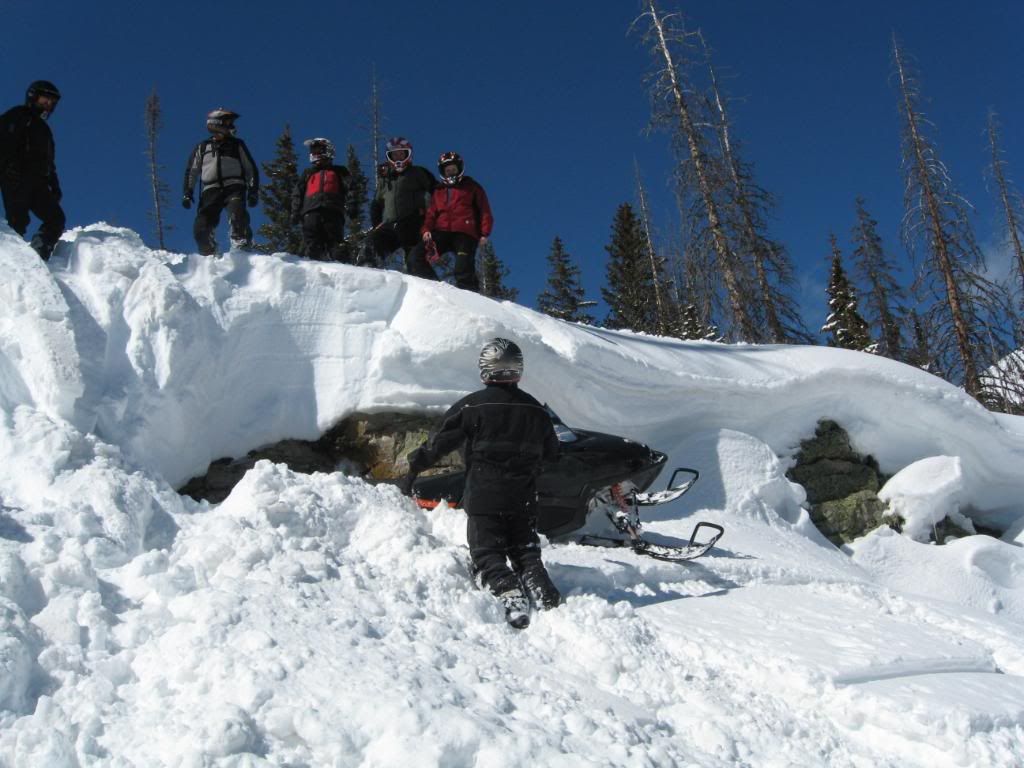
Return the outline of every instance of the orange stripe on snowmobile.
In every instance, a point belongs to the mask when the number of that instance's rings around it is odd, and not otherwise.
[[[434,509],[442,502],[437,500],[423,499],[418,497],[414,497],[415,503],[420,507],[426,509]],[[453,509],[459,509],[458,505],[452,502],[447,502],[448,506]]]

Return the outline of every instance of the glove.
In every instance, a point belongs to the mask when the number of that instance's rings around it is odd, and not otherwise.
[[[425,241],[425,259],[432,265],[437,265],[441,259],[436,243],[431,239]]]
[[[404,496],[411,496],[413,491],[413,485],[418,474],[411,472],[409,472],[400,479],[396,484]]]
[[[258,205],[259,200],[258,189],[250,189],[248,193],[248,205],[250,208],[255,207]]]
[[[187,194],[183,196],[182,203],[183,208],[188,209],[192,208],[193,201],[192,196]]]

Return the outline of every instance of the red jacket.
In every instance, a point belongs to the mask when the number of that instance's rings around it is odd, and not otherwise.
[[[430,204],[420,233],[439,231],[464,233],[478,239],[482,236],[489,237],[493,227],[493,218],[486,194],[481,186],[470,177],[464,176],[460,181],[453,185],[440,184],[432,193]]]

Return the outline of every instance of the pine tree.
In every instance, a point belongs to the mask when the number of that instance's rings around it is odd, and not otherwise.
[[[630,204],[624,203],[618,207],[613,223],[611,240],[606,249],[609,255],[606,271],[606,287],[601,289],[602,295],[609,308],[609,313],[604,322],[605,327],[652,333],[657,333],[657,318],[654,306],[651,275],[642,226]]]
[[[276,141],[276,156],[272,162],[261,164],[267,181],[261,185],[260,193],[266,222],[259,227],[258,233],[266,241],[257,245],[257,250],[267,253],[284,252],[294,254],[302,253],[301,229],[291,223],[291,200],[293,192],[299,181],[296,152],[289,125],[286,124],[282,133]]]
[[[145,103],[144,119],[147,147],[146,154],[148,162],[149,179],[153,202],[153,209],[150,214],[154,224],[158,247],[162,250],[166,250],[164,234],[171,226],[164,224],[163,211],[167,204],[168,185],[160,178],[160,172],[163,166],[158,163],[157,146],[159,133],[163,126],[160,101],[155,86]]]
[[[962,385],[967,392],[985,402],[987,398],[981,374],[1008,351],[1007,328],[1013,325],[1004,291],[984,276],[984,257],[975,239],[967,213],[967,203],[954,189],[949,172],[939,158],[936,148],[925,133],[927,122],[919,107],[920,97],[916,81],[894,36],[893,52],[900,98],[899,109],[902,122],[902,154],[905,177],[905,195],[904,238],[909,250],[922,252],[921,264],[915,285],[916,294],[927,303],[925,321],[934,334],[934,352],[938,373]]]
[[[874,351],[874,345],[869,335],[867,324],[858,311],[856,291],[850,283],[843,267],[841,254],[834,235],[830,237],[832,251],[832,260],[831,275],[828,289],[830,313],[822,329],[822,333],[830,333],[829,346],[860,351]]]
[[[937,373],[937,369],[930,330],[915,309],[911,309],[909,316],[909,323],[911,328],[913,344],[905,356],[905,361],[909,364],[922,369],[931,373]]]
[[[593,324],[594,318],[583,310],[592,303],[584,300],[585,293],[580,283],[580,268],[573,263],[560,238],[555,236],[548,256],[549,272],[547,287],[538,297],[537,306],[540,311],[551,316],[571,322]]]
[[[645,249],[649,262],[654,300],[655,323],[656,333],[667,336],[675,329],[672,319],[673,312],[669,305],[669,296],[671,292],[665,273],[665,260],[656,253],[651,230],[651,218],[647,203],[645,190],[643,185],[638,163],[634,157],[634,167],[638,202]]]
[[[506,287],[505,282],[509,275],[509,270],[497,255],[490,240],[487,240],[480,248],[478,256],[480,267],[480,294],[499,300],[515,301],[518,296],[518,289]]]
[[[868,214],[863,197],[856,197],[857,223],[852,233],[854,248],[853,252],[856,275],[867,289],[865,295],[868,317],[878,339],[877,354],[897,360],[904,360],[903,328],[906,322],[905,293],[893,276],[895,266],[885,255],[881,238],[877,231],[877,222]]]
[[[346,227],[348,235],[347,244],[352,253],[358,253],[362,246],[368,213],[368,199],[369,181],[362,169],[355,147],[349,143],[347,150],[347,157],[346,166],[349,173],[346,208]]]

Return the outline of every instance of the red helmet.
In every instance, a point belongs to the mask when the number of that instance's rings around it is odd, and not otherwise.
[[[401,172],[411,163],[413,150],[411,142],[403,137],[393,137],[387,141],[385,155],[387,160],[396,171]]]
[[[442,182],[448,185],[452,185],[458,182],[464,176],[464,162],[461,156],[457,153],[452,151],[442,153],[439,157],[437,167]],[[456,169],[455,173],[450,175],[446,173],[446,167],[454,165]]]

